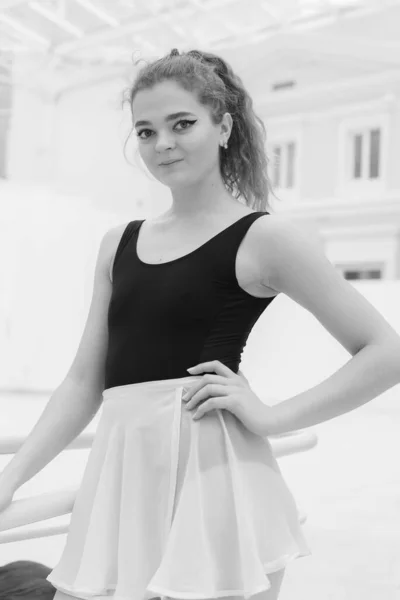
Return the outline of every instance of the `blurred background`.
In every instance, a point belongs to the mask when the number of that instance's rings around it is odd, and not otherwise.
[[[77,350],[91,300],[94,266],[101,238],[110,227],[135,219],[151,218],[169,208],[170,191],[153,179],[139,160],[133,135],[122,152],[131,127],[129,107],[122,104],[124,93],[135,78],[134,59],[154,60],[176,47],[180,50],[201,49],[219,54],[231,64],[253,97],[255,109],[266,125],[271,181],[279,201],[269,198],[274,212],[288,212],[292,218],[317,235],[330,262],[400,331],[400,0],[0,0],[0,436],[30,432],[54,389],[64,377]],[[282,587],[281,600],[395,600],[400,598],[400,478],[397,457],[400,453],[400,386],[396,386],[363,407],[314,428],[319,437],[316,449],[280,460],[286,480],[308,517],[304,528],[314,555],[290,564]],[[281,294],[257,322],[245,349],[241,368],[259,394],[279,401],[317,384],[351,358],[309,313]],[[16,493],[18,498],[79,483],[89,451],[75,450],[62,454]],[[65,543],[65,534],[46,538],[0,544],[0,563],[30,558],[54,567]],[[0,454],[0,470],[12,457]],[[96,417],[88,429],[96,429]]]

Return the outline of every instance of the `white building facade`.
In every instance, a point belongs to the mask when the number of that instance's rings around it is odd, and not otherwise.
[[[326,254],[347,279],[399,279],[400,273],[400,73],[387,73],[379,76],[340,82],[333,85],[315,85],[298,93],[293,90],[277,93],[277,101],[261,103],[264,120],[267,125],[271,180],[280,202],[273,201],[278,211],[289,211],[296,219],[305,220],[314,225],[324,243]],[[279,102],[284,94],[285,102]]]

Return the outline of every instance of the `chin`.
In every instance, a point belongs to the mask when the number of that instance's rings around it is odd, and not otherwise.
[[[193,181],[192,178],[188,177],[188,173],[176,173],[171,172],[167,174],[164,174],[162,178],[159,178],[160,181],[171,182],[178,182],[182,184],[186,184],[194,183],[194,179]]]

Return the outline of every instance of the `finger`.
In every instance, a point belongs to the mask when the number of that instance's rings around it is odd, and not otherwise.
[[[194,395],[206,385],[210,383],[223,384],[228,380],[224,377],[220,376],[211,374],[205,374],[199,381],[194,384],[187,390],[182,398],[184,402],[188,402]]]
[[[212,410],[226,408],[226,397],[220,397],[216,396],[204,402],[200,405],[192,416],[193,420],[198,420],[206,414]]]
[[[226,385],[212,384],[212,383],[205,386],[195,394],[187,404],[185,408],[188,410],[191,410],[197,406],[200,402],[205,401],[213,397],[226,397],[229,393],[229,389]]]
[[[215,396],[225,396],[229,394],[229,391],[226,386],[222,384],[212,383],[208,383],[196,392],[186,404],[185,409],[191,410],[197,406],[201,403]]]
[[[198,374],[202,372],[214,372],[218,375],[226,377],[230,377],[235,376],[235,373],[225,365],[217,360],[206,362],[187,369],[191,374]]]

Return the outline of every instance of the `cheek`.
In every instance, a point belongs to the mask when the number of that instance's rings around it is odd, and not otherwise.
[[[154,176],[158,168],[157,163],[157,157],[153,147],[151,147],[150,143],[139,146],[139,153],[143,166]]]
[[[153,153],[150,148],[150,144],[141,144],[139,143],[138,149],[141,159],[147,164],[151,162],[151,157]]]
[[[216,159],[214,155],[218,152],[218,146],[217,142],[214,138],[214,136],[209,132],[203,133],[195,138],[189,141],[186,147],[188,151],[194,155],[196,155],[196,159],[200,159],[206,163],[211,162]]]

